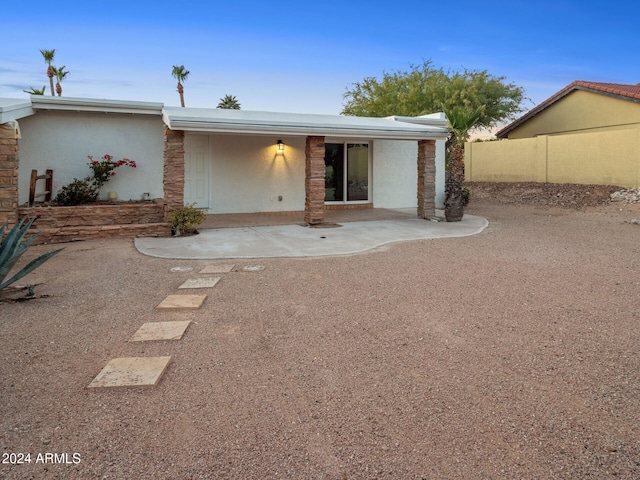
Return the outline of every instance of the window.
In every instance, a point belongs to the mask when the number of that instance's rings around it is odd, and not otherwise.
[[[325,143],[325,202],[365,202],[369,200],[369,145],[365,143]]]

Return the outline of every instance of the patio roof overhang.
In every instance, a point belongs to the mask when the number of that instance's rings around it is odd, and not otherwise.
[[[168,107],[163,108],[163,121],[171,130],[210,133],[295,136],[317,136],[351,138],[414,140],[427,140],[444,139],[448,135],[446,120],[442,114],[438,114],[421,117],[393,117],[379,118],[344,116],[234,110]]]

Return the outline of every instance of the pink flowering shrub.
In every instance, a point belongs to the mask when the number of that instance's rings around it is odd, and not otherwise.
[[[76,205],[96,201],[101,187],[113,176],[116,174],[115,169],[122,166],[137,167],[136,162],[132,160],[125,158],[118,160],[114,160],[112,155],[106,154],[99,161],[94,159],[92,156],[88,156],[89,161],[87,164],[91,170],[91,175],[81,180],[74,178],[73,182],[61,188],[54,201],[59,204],[64,205]]]
[[[125,158],[115,161],[113,159],[113,155],[105,154],[100,161],[94,160],[92,156],[88,156],[90,161],[87,163],[92,171],[92,178],[90,179],[94,185],[96,185],[98,189],[104,185],[110,178],[112,176],[116,174],[115,169],[125,165],[133,168],[137,168],[135,161]]]

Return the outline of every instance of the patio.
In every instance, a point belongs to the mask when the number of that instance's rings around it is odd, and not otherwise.
[[[139,252],[152,257],[180,259],[207,259],[305,257],[347,255],[365,252],[395,242],[448,237],[463,237],[480,233],[488,224],[487,219],[467,214],[461,222],[451,223],[425,220],[415,216],[415,209],[389,210],[368,209],[364,210],[329,210],[326,223],[311,228],[302,222],[302,212],[292,212],[272,214],[253,214],[209,215],[198,235],[166,238],[137,238],[134,243]]]

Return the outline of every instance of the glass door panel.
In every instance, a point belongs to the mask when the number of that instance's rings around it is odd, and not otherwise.
[[[368,144],[347,144],[347,201],[368,201],[368,181],[369,177],[368,170],[369,161]]]
[[[344,144],[339,144],[325,143],[325,201],[333,202],[334,201],[344,201]]]

